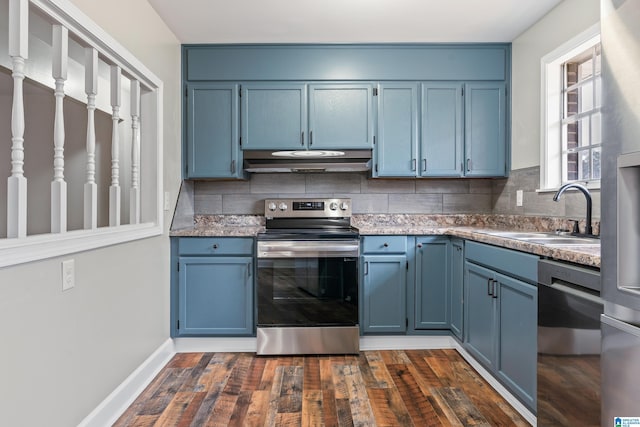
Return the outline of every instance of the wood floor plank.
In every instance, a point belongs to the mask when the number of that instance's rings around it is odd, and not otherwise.
[[[302,400],[301,423],[302,427],[321,427],[325,426],[323,419],[323,406],[322,391],[314,389],[308,390],[304,389],[302,395]]]
[[[418,426],[431,426],[435,427],[443,425],[443,421],[438,415],[431,402],[423,392],[418,382],[418,380],[413,374],[418,372],[411,363],[410,365],[396,365],[390,368],[390,373],[402,401],[406,402],[406,406],[413,423]],[[429,389],[425,385],[425,391]]]
[[[169,368],[191,368],[196,366],[204,356],[205,358],[207,354],[199,353],[180,353],[173,357],[172,359],[166,367]]]
[[[260,390],[256,391],[250,392],[250,403],[245,417],[244,424],[245,427],[261,427],[265,425],[265,421],[267,410],[269,403],[269,397],[270,391],[264,390]]]
[[[244,391],[252,391],[259,390],[260,385],[266,364],[266,359],[262,357],[253,357],[246,376],[245,380],[242,385],[241,389]]]
[[[324,418],[326,426],[334,426],[338,425],[338,421],[333,375],[332,362],[330,358],[321,358],[319,362],[320,364],[320,377],[322,394]]]
[[[177,427],[189,427],[194,419],[207,393],[205,392],[193,392],[193,397],[184,411],[178,423]]]
[[[337,418],[338,422],[337,425],[340,427],[353,427],[354,424],[351,412],[351,408],[348,397],[347,399],[336,399]]]
[[[462,390],[454,387],[441,387],[437,391],[447,402],[463,425],[468,426],[490,426],[489,422],[485,419],[479,411]]]
[[[269,396],[269,402],[267,408],[267,413],[264,426],[267,427],[274,426],[276,421],[276,417],[278,413],[278,405],[280,398],[280,393],[282,382],[284,367],[280,366],[275,366],[275,372],[271,377],[272,379],[271,388]]]
[[[345,365],[343,370],[345,377],[345,381],[348,391],[351,410],[351,415],[353,420],[354,426],[366,426],[374,418],[372,409],[368,397],[367,392],[357,367],[352,365]]]
[[[223,391],[228,394],[238,395],[246,378],[251,362],[252,356],[247,353],[240,353],[233,366],[233,368]]]
[[[211,359],[209,364],[199,379],[198,384],[203,386],[207,391],[207,393],[194,417],[191,425],[195,427],[206,425],[208,419],[222,392],[231,373],[234,363],[237,358],[237,354],[231,353],[216,353]]]
[[[304,374],[303,389],[311,391],[312,390],[321,390],[320,371],[320,365],[318,357],[307,357],[304,361]]]
[[[378,387],[378,382],[373,373],[366,355],[366,353],[361,352],[358,358],[358,365],[365,387],[370,388],[374,388]]]
[[[228,423],[228,427],[240,427],[245,426],[245,419],[251,402],[252,392],[248,391],[241,391],[238,396],[236,403]]]
[[[426,361],[426,357],[429,353],[425,351],[415,351],[409,353],[408,357],[412,363],[413,368],[417,371],[419,375],[414,375],[415,379],[420,378],[419,384],[423,384],[427,387],[438,386],[442,385],[436,374]]]
[[[303,366],[287,366],[283,367],[282,384],[280,391],[280,398],[278,404],[278,413],[300,412],[302,409]]]
[[[265,365],[259,387],[257,388],[260,390],[271,390],[273,384],[274,378],[278,364],[278,360],[275,358],[270,358],[266,360]]]
[[[389,387],[392,382],[392,380],[387,370],[386,365],[379,351],[372,351],[366,353],[366,357],[370,368],[370,370],[377,382],[377,387],[382,388]]]
[[[210,363],[213,353],[201,353],[202,356],[199,360],[196,365],[191,368],[188,378],[183,384],[180,388],[179,392],[199,392],[203,390],[202,386],[198,383],[200,377]]]
[[[227,394],[227,393],[222,392],[216,400],[214,405],[204,426],[209,427],[226,427],[228,426],[236,404],[238,399],[238,395]]]
[[[153,427],[175,427],[178,425],[183,414],[186,410],[194,397],[194,394],[189,392],[177,392],[155,423]]]

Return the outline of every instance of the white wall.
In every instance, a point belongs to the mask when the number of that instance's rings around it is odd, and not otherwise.
[[[565,0],[512,42],[512,170],[540,165],[540,146],[541,142],[540,121],[540,62],[541,58],[575,36],[599,22],[599,0]]]
[[[64,257],[75,259],[76,287],[66,293],[61,292],[61,259],[53,259],[0,269],[0,322],[3,326],[0,336],[0,425],[64,427],[76,425],[157,348],[169,337],[169,255],[167,232],[163,236]],[[74,4],[128,49],[164,82],[164,186],[174,200],[180,183],[180,48],[179,43],[146,1],[113,0],[108,2],[97,2],[93,0],[73,0]],[[165,231],[170,223],[172,211],[165,211]]]

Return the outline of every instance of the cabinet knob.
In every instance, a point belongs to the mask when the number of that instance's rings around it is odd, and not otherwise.
[[[218,249],[219,247],[220,246],[216,243],[217,244],[213,244],[212,247],[214,249]]]
[[[385,246],[385,248],[389,246],[389,245],[386,241],[383,245],[384,248]]]
[[[424,246],[420,243],[418,243],[417,246],[418,248],[422,248]]]

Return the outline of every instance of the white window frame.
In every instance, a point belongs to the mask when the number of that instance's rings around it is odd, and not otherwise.
[[[61,256],[160,235],[163,233],[163,151],[163,82],[111,36],[90,19],[68,0],[29,0],[31,6],[35,7],[55,21],[67,27],[75,36],[96,49],[111,62],[120,65],[123,71],[137,79],[146,89],[141,101],[141,116],[147,124],[141,133],[141,159],[148,165],[152,165],[145,171],[141,171],[141,203],[143,207],[140,223],[115,226],[100,227],[92,230],[78,230],[61,233],[53,233],[33,235],[22,238],[0,238],[0,268]],[[0,182],[1,186],[7,182]]]
[[[600,23],[594,25],[541,58],[541,126],[540,191],[556,191],[562,184],[562,79],[562,64],[596,44],[600,42]],[[594,180],[586,183],[589,189],[600,189],[600,180]]]

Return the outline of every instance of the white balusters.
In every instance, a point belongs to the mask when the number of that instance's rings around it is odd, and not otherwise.
[[[86,148],[87,155],[86,176],[86,182],[84,185],[84,229],[93,229],[97,228],[97,185],[95,181],[95,127],[94,114],[96,106],[95,101],[97,93],[98,75],[98,50],[89,47],[85,49],[85,91],[87,95],[87,110],[88,114]]]
[[[140,221],[140,198],[139,179],[140,157],[140,121],[140,82],[137,80],[131,80],[131,87],[130,91],[131,95],[132,136],[131,157],[132,166],[131,175],[130,204],[130,224],[138,224]]]
[[[111,184],[109,190],[109,226],[120,226],[121,196],[121,190],[119,182],[119,113],[121,102],[121,68],[116,65],[111,65],[111,95],[112,117],[112,142],[111,153],[112,157],[111,176]]]
[[[10,0],[9,7],[9,55],[12,59],[13,97],[11,123],[12,136],[11,159],[11,174],[7,182],[7,238],[19,238],[26,237],[27,227],[27,180],[24,176],[24,132],[25,126],[23,88],[25,59],[28,59],[28,12],[29,4],[28,0]]]
[[[68,29],[60,25],[53,25],[52,37],[53,43],[52,74],[55,81],[55,109],[53,142],[54,140],[54,176],[51,185],[51,233],[61,233],[67,231],[67,184],[64,179],[64,146],[65,138],[63,104],[64,94],[64,84],[67,79],[68,53]]]

